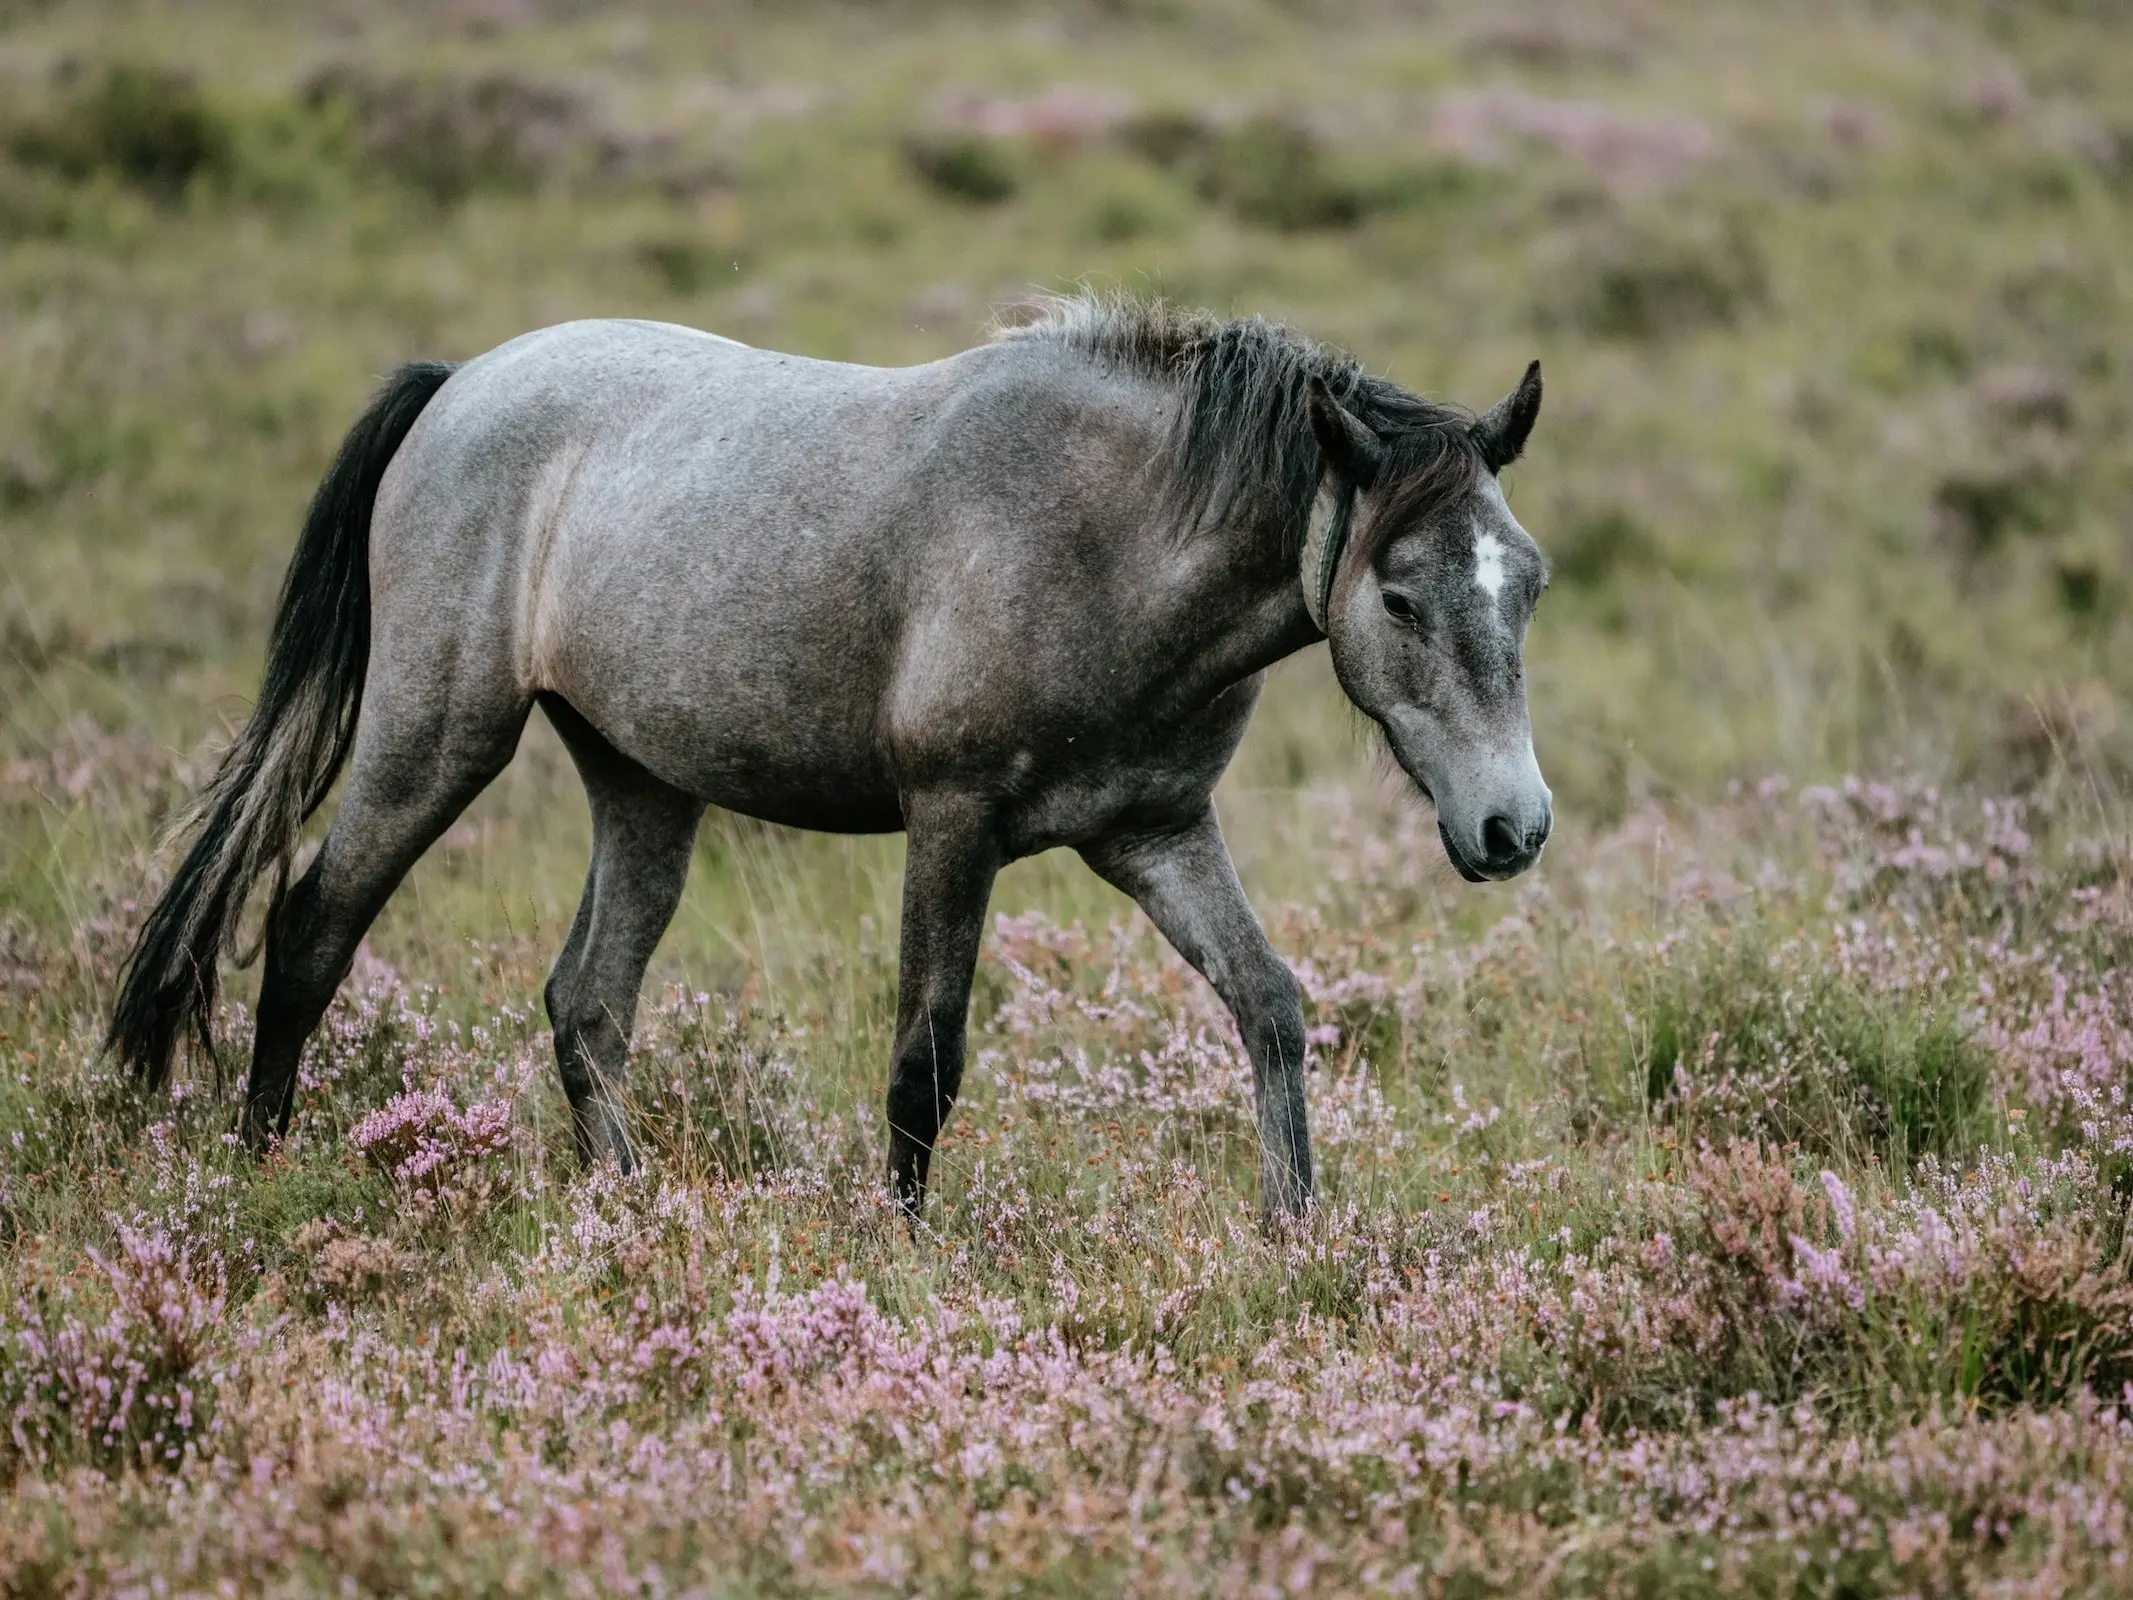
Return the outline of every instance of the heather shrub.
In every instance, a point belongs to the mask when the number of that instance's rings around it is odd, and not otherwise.
[[[1990,1057],[1972,1037],[1955,994],[1931,988],[1893,992],[1868,986],[1798,937],[1773,944],[1754,925],[1736,926],[1666,950],[1645,994],[1630,1042],[1631,1064],[1655,1113],[1692,1138],[1760,1137],[1800,1146],[1826,1158],[1910,1160],[1927,1153],[1965,1155],[1983,1134],[1990,1076]]]
[[[410,1085],[349,1130],[348,1144],[391,1182],[394,1191],[416,1215],[439,1213],[460,1217],[487,1204],[496,1190],[492,1161],[511,1149],[512,1096],[459,1107],[445,1088]]]
[[[1668,1417],[1750,1395],[1781,1404],[2003,1407],[2058,1404],[2081,1392],[2115,1393],[2133,1372],[2133,1290],[2117,1208],[2085,1162],[2040,1168],[1996,1158],[1963,1177],[1926,1158],[1914,1188],[1882,1205],[1866,1204],[1831,1170],[1802,1182],[1793,1158],[1766,1146],[1743,1143],[1690,1153],[1678,1187],[1670,1184],[1649,1202],[1640,1235],[1564,1260],[1560,1284],[1535,1300],[1542,1348],[1556,1359],[1574,1404],[1596,1407],[1609,1427],[1664,1425]]]
[[[2133,1113],[2126,1107],[2129,1080],[2133,1080],[2133,1017],[2129,1017],[2123,978],[2115,971],[2103,973],[2094,988],[2076,989],[2064,968],[2055,963],[2045,976],[2047,987],[2042,995],[2011,993],[1984,1025],[1981,1035],[1997,1053],[2011,1093],[2023,1101],[2022,1115],[2039,1117],[2038,1133],[2077,1142],[2116,1170],[2133,1148]]]
[[[422,1256],[384,1236],[352,1230],[331,1215],[318,1215],[305,1222],[289,1239],[288,1261],[300,1286],[309,1291],[318,1310],[331,1303],[356,1304],[368,1297],[389,1292],[419,1277],[425,1265]]]
[[[301,1251],[306,1230],[317,1221],[385,1214],[390,1211],[389,1180],[344,1146],[301,1145],[283,1148],[272,1168],[240,1188],[233,1184],[238,1215],[232,1230],[252,1246],[261,1267],[271,1270],[284,1263],[290,1250]]]
[[[484,188],[520,188],[620,162],[626,152],[618,138],[599,123],[585,97],[573,89],[502,72],[460,77],[384,75],[347,62],[319,70],[301,89],[301,104],[318,116],[341,119],[351,132],[361,162],[438,203],[455,203]]]
[[[2118,1208],[2085,1160],[2032,1164],[1989,1158],[1963,1175],[1928,1160],[1910,1191],[1886,1209],[1859,1208],[1835,1174],[1821,1176],[1831,1204],[1819,1237],[1793,1237],[1786,1300],[1828,1339],[1856,1319],[1860,1329],[1844,1352],[1857,1384],[1990,1406],[2057,1403],[2086,1388],[2113,1394],[2133,1375],[2133,1291]]]
[[[198,175],[226,164],[234,141],[226,117],[210,104],[197,81],[188,75],[122,59],[80,70],[51,106],[19,122],[7,136],[12,155],[26,164],[48,166],[76,180],[104,172],[159,196],[175,197]]]
[[[222,1264],[164,1228],[143,1231],[120,1226],[111,1252],[86,1253],[101,1283],[35,1282],[0,1328],[0,1406],[7,1408],[11,1469],[18,1471],[85,1462],[118,1474],[131,1466],[175,1470],[207,1428],[214,1406],[216,1373],[212,1358],[225,1338],[226,1285]]]
[[[1762,306],[1768,294],[1768,268],[1754,232],[1738,218],[1695,220],[1635,216],[1612,218],[1574,230],[1558,249],[1562,261],[1535,311],[1543,325],[1569,324],[1599,339],[1651,340],[1732,325]]]
[[[1214,144],[1197,176],[1203,194],[1234,209],[1242,221],[1288,231],[1353,225],[1365,213],[1370,199],[1361,186],[1338,171],[1319,140],[1303,125],[1285,117],[1264,114],[1226,132]]]
[[[1802,792],[1801,801],[1813,821],[1821,853],[1833,868],[1832,892],[1839,902],[1857,909],[1889,909],[1909,918],[1952,918],[1983,932],[2012,932],[2016,909],[2041,897],[2023,895],[2041,871],[2029,827],[2030,807],[2019,798],[1984,796],[1969,805],[1952,804],[1935,787],[1921,782],[1866,782],[1849,777],[1839,786],[1816,786]]]
[[[1289,113],[1263,112],[1223,127],[1184,111],[1148,113],[1128,120],[1120,131],[1125,146],[1156,166],[1184,177],[1205,199],[1226,207],[1247,223],[1287,232],[1355,225],[1374,205],[1432,194],[1451,183],[1432,183],[1437,174],[1413,170],[1375,189],[1347,171],[1318,135]]]
[[[449,1032],[390,972],[359,956],[355,972],[331,1006],[299,1063],[296,1107],[304,1127],[345,1134],[367,1112],[404,1086],[411,1072],[450,1077],[452,1069],[437,1058],[449,1042]]]
[[[804,1100],[792,1053],[800,1045],[777,1020],[757,1019],[704,993],[676,989],[645,1018],[633,1090],[641,1115],[641,1138],[681,1167],[739,1181],[788,1168],[817,1166],[832,1152],[824,1149],[822,1118]],[[841,1156],[843,1140],[831,1146]]]
[[[133,1148],[168,1108],[144,1102],[132,1085],[88,1052],[71,1044],[41,1052],[36,1072],[21,1070],[0,1079],[0,1137],[8,1141],[10,1188],[0,1192],[0,1204],[28,1202],[27,1186],[58,1182],[64,1175],[105,1164],[116,1150]],[[24,1014],[17,1012],[8,1019],[18,1025]]]
[[[935,191],[951,198],[980,205],[993,204],[1010,198],[1021,184],[1013,155],[1001,140],[965,129],[929,134],[913,134],[904,143],[905,158],[912,171]]]

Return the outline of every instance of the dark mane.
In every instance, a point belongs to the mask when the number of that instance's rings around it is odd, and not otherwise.
[[[1173,382],[1181,394],[1165,453],[1169,510],[1181,532],[1212,524],[1273,523],[1292,549],[1300,547],[1323,466],[1308,420],[1308,384],[1313,375],[1386,442],[1386,455],[1375,531],[1411,525],[1443,502],[1466,491],[1484,462],[1466,411],[1414,395],[1389,380],[1364,372],[1358,360],[1260,316],[1229,320],[1157,300],[1085,294],[1049,299],[1033,322],[1001,332],[1001,339],[1050,340],[1097,361]]]

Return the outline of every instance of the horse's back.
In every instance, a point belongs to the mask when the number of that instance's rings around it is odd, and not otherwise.
[[[894,828],[901,819],[880,710],[895,670],[901,616],[940,513],[925,487],[942,417],[971,386],[971,368],[999,363],[983,349],[927,367],[882,370],[769,352],[670,324],[619,321],[570,323],[522,336],[467,364],[441,391],[396,460],[381,491],[371,553],[379,632],[389,658],[397,638],[412,663],[445,647],[468,667],[507,672],[520,695],[559,694],[619,748],[675,785],[732,808],[821,828]]]

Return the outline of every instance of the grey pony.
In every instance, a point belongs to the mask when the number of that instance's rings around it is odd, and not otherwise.
[[[1312,1198],[1301,993],[1242,893],[1210,800],[1273,663],[1327,636],[1339,682],[1436,810],[1446,855],[1468,880],[1508,878],[1534,863],[1551,828],[1551,799],[1532,754],[1521,652],[1546,565],[1506,505],[1496,475],[1521,452],[1541,402],[1539,367],[1481,417],[1422,400],[1285,327],[1085,295],[938,363],[888,370],[799,358],[652,321],[580,321],[525,335],[459,367],[419,363],[389,380],[320,486],[287,576],[256,709],[191,815],[196,837],[128,957],[108,1043],[152,1087],[188,1029],[207,1043],[219,963],[255,883],[273,883],[243,1131],[254,1148],[287,1131],[300,1055],[369,926],[409,867],[510,760],[536,703],[567,745],[589,794],[595,839],[582,901],[544,993],[581,1155],[632,1163],[622,1092],[640,981],[679,897],[707,804],[806,829],[907,833],[895,1043],[887,1099],[890,1184],[914,1217],[963,1071],[969,994],[989,891],[1003,863],[1063,845],[1138,903],[1232,1011],[1254,1071],[1265,1212],[1297,1216]],[[309,870],[288,883],[300,829],[347,763],[346,792]]]

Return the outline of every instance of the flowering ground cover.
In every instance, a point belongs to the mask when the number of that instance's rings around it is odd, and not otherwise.
[[[2057,802],[1954,804],[1916,785],[1801,791],[1773,784],[1675,823],[1650,810],[1464,925],[1403,801],[1382,796],[1330,826],[1323,886],[1272,919],[1312,998],[1323,1203],[1304,1227],[1269,1238],[1256,1220],[1247,1067],[1217,1002],[1144,925],[1001,915],[983,958],[978,1055],[933,1209],[914,1238],[883,1202],[872,1059],[821,1048],[834,1022],[674,987],[644,1020],[636,1092],[650,1160],[640,1176],[574,1170],[540,1025],[495,978],[448,995],[366,957],[309,1062],[293,1137],[261,1167],[230,1148],[231,1090],[200,1081],[148,1107],[104,1074],[81,1000],[109,978],[95,938],[29,956],[41,985],[9,1024],[4,1183],[10,1285],[0,1350],[1,1579],[13,1593],[177,1590],[439,1592],[2044,1592],[2121,1587],[2133,1527],[2133,1285],[2125,1242],[2133,1008],[2122,974],[2133,917],[2123,841]]]

